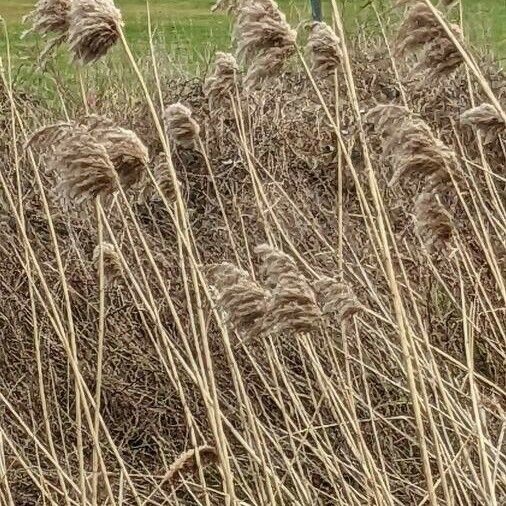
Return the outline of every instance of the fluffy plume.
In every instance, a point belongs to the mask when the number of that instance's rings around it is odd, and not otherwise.
[[[281,332],[287,330],[298,332],[309,332],[314,330],[320,320],[321,314],[316,303],[316,297],[313,290],[304,276],[299,270],[293,259],[288,255],[263,243],[255,248],[255,252],[261,258],[261,274],[267,285],[273,291],[268,310],[267,327],[272,330]]]
[[[211,109],[230,104],[230,97],[235,95],[236,89],[236,85],[240,86],[240,80],[238,74],[239,70],[237,62],[234,56],[228,53],[217,52],[214,63],[214,73],[204,82],[204,92],[208,99]]]
[[[484,104],[468,110],[463,113],[460,118],[462,124],[476,126],[484,137],[484,143],[489,144],[490,143],[506,130],[506,126],[504,122],[494,106],[485,102]]]
[[[85,63],[96,61],[106,54],[119,38],[119,33],[122,22],[121,12],[116,8],[112,0],[80,0],[72,2],[69,18],[68,41],[70,49],[73,54],[73,60]]]
[[[116,283],[122,279],[122,274],[123,270],[121,261],[115,247],[111,243],[103,242],[95,247],[93,255],[93,261],[98,271],[100,251],[101,249],[103,253],[104,269],[104,276],[107,284],[112,285]]]
[[[427,183],[434,187],[434,185],[446,182],[450,179],[450,173],[455,173],[457,168],[457,160],[454,152],[433,135],[428,125],[420,119],[408,115],[407,110],[396,106],[378,106],[370,111],[368,115],[369,120],[378,119],[377,127],[380,132],[387,135],[383,143],[383,154],[391,159],[394,169],[394,173],[389,184],[394,186],[406,173],[411,177],[428,177]]]
[[[214,12],[219,11],[223,11],[229,13],[236,13],[240,5],[241,0],[216,0],[215,4],[211,7],[211,11]]]
[[[227,314],[229,321],[236,330],[252,337],[262,334],[264,323],[268,308],[268,302],[270,298],[270,293],[253,280],[248,273],[229,263],[223,263],[211,268],[210,275],[211,281],[218,293],[218,303]]]
[[[393,104],[380,104],[369,110],[365,117],[365,122],[370,125],[373,125],[375,130],[382,135],[392,135],[406,119],[410,116],[410,112],[406,107]]]
[[[157,157],[154,164],[154,176],[157,183],[162,193],[166,199],[170,202],[174,202],[176,199],[176,191],[168,162],[167,161],[165,153],[160,153]],[[155,196],[157,195],[155,192]]]
[[[397,51],[402,54],[406,52],[424,48],[420,61],[415,70],[427,70],[430,77],[435,77],[448,74],[455,70],[463,61],[462,56],[428,5],[422,1],[418,1],[409,8],[399,30],[397,40]],[[457,37],[462,38],[460,28],[456,25],[449,26]]]
[[[417,198],[415,205],[415,229],[420,236],[424,244],[428,250],[433,250],[443,247],[448,243],[452,236],[453,228],[452,218],[449,212],[444,208],[435,192],[431,191],[421,193]]]
[[[50,160],[50,167],[58,175],[59,181],[56,189],[64,201],[71,200],[78,205],[100,196],[110,194],[117,189],[118,179],[112,163],[104,146],[96,141],[92,135],[83,129],[74,129],[71,134],[67,135],[57,146]]]
[[[200,127],[196,121],[192,118],[192,114],[190,109],[180,103],[175,103],[166,108],[164,115],[167,133],[172,140],[178,145],[184,148],[194,148],[198,139],[200,132]]]
[[[341,58],[340,41],[338,37],[329,25],[323,22],[314,22],[311,26],[307,45],[307,49],[312,61],[312,72],[319,77],[326,77],[332,74],[339,66]]]
[[[347,320],[356,313],[360,311],[361,307],[353,291],[347,284],[330,277],[324,276],[315,283],[314,286],[317,296],[319,304],[322,309],[322,314],[328,314],[337,313],[339,318],[344,321]]]
[[[133,131],[122,128],[112,124],[105,125],[101,123],[89,129],[90,133],[105,147],[110,158],[118,174],[122,187],[126,189],[142,182],[145,176],[145,170],[149,160],[149,156],[147,148]]]
[[[71,0],[38,0],[33,11],[23,18],[23,21],[28,21],[32,23],[31,29],[24,33],[35,32],[44,35],[52,33],[61,34],[65,34],[69,25],[69,16]]]
[[[179,456],[170,466],[165,475],[165,480],[169,483],[174,483],[182,473],[194,473],[197,469],[199,460],[201,466],[206,466],[218,461],[218,455],[215,449],[210,446],[204,445],[194,449],[188,450]],[[197,455],[198,453],[198,460],[197,461]]]
[[[274,1],[270,0],[245,0],[238,13],[234,34],[234,39],[237,45],[237,54],[240,59],[247,62],[251,65],[245,80],[247,87],[253,87],[257,85],[263,80],[280,72],[285,62],[295,52],[296,31],[292,29]]]

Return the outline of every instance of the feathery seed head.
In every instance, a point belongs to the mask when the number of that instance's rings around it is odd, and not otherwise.
[[[275,2],[271,0],[245,0],[238,12],[234,33],[234,40],[237,45],[237,52],[238,58],[251,64],[246,80],[247,86],[251,87],[257,85],[264,79],[278,73],[287,59],[294,53],[297,33],[291,27]]]
[[[157,157],[154,164],[154,175],[156,182],[162,193],[169,202],[175,202],[176,198],[176,191],[172,175],[171,170],[167,161],[165,153],[160,153]]]
[[[31,28],[28,32],[35,32],[44,35],[51,33],[63,34],[67,31],[69,24],[69,16],[71,0],[38,0],[32,12],[23,18],[23,21],[29,21],[33,24]]]
[[[418,196],[415,205],[415,229],[420,236],[428,251],[443,247],[450,241],[453,233],[453,221],[451,215],[443,206],[439,200],[437,194],[433,191],[425,191]]]
[[[248,273],[230,263],[222,263],[212,267],[210,271],[211,282],[216,287],[218,294],[218,303],[226,313],[229,321],[236,330],[253,337],[261,335],[264,327],[264,322],[267,312],[270,293],[253,280]]]
[[[113,0],[80,0],[72,2],[69,18],[68,41],[70,49],[73,54],[74,61],[80,61],[84,63],[94,62],[106,54],[119,38],[122,24],[121,12],[115,6]]]
[[[148,164],[149,156],[147,148],[133,131],[122,128],[112,124],[107,125],[103,121],[95,127],[89,129],[90,133],[105,147],[110,158],[118,174],[120,182],[125,190],[142,182],[145,176],[145,170]]]
[[[260,271],[267,285],[272,291],[272,297],[269,304],[267,323],[268,327],[275,331],[291,330],[297,332],[309,332],[315,329],[320,319],[321,314],[317,306],[314,292],[306,279],[290,256],[266,244],[255,247],[255,253],[260,256],[261,264]]]
[[[234,56],[228,53],[218,52],[217,51],[214,64],[214,72],[204,83],[204,92],[208,99],[211,108],[218,106],[222,106],[230,102],[230,97],[234,95],[236,85],[239,85],[239,70],[237,62]]]
[[[59,177],[59,182],[56,189],[64,201],[72,200],[76,204],[81,204],[97,197],[112,193],[117,189],[118,179],[112,163],[104,146],[98,142],[92,135],[82,128],[76,128],[58,144],[51,158],[49,165]]]
[[[104,266],[104,276],[107,283],[112,285],[118,282],[122,277],[123,268],[118,254],[113,244],[107,242],[103,242],[95,247],[93,255],[93,262],[98,270],[100,250],[102,250]]]
[[[217,461],[218,459],[218,455],[216,449],[210,446],[204,445],[195,449],[191,449],[181,454],[170,466],[165,475],[165,479],[169,484],[174,484],[181,475],[185,473],[191,473],[196,471],[199,461],[201,466],[207,466]],[[197,461],[197,453],[199,459]]]
[[[325,276],[315,282],[314,287],[317,295],[318,301],[324,315],[327,314],[337,313],[339,318],[343,321],[347,320],[353,315],[361,310],[361,306],[350,286],[331,277]]]
[[[322,77],[326,77],[333,74],[334,70],[338,68],[341,60],[340,41],[338,37],[329,25],[323,22],[314,22],[311,25],[307,46],[307,51],[312,59],[312,72],[317,76]]]
[[[460,118],[462,124],[476,126],[484,137],[484,143],[489,144],[502,133],[506,131],[506,125],[495,107],[487,103],[483,103],[483,104],[468,110],[463,113]]]
[[[178,145],[184,148],[194,148],[197,142],[200,131],[200,127],[196,121],[192,118],[192,113],[190,109],[180,103],[175,103],[167,107],[164,114],[164,118],[166,123],[166,131],[170,138]]]

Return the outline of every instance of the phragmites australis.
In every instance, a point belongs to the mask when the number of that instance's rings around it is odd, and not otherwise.
[[[272,296],[269,302],[268,312],[266,323],[269,329],[280,332],[284,331],[309,332],[316,328],[321,318],[321,313],[317,305],[315,293],[305,277],[300,271],[293,259],[285,253],[266,244],[255,247],[255,253],[260,257],[261,263],[260,272],[268,287],[272,292]]]
[[[195,449],[191,449],[181,454],[170,466],[165,475],[164,480],[173,485],[182,474],[189,474],[193,473],[197,470],[199,465],[204,467],[218,461],[218,455],[216,449],[206,444]]]
[[[495,107],[487,103],[483,103],[483,104],[468,110],[463,113],[460,118],[462,124],[465,125],[475,126],[484,137],[484,143],[488,144],[495,140],[501,133],[506,133],[506,125]]]
[[[426,248],[430,251],[444,247],[451,239],[453,232],[453,222],[451,214],[446,210],[440,201],[439,196],[435,191],[423,191],[417,198],[415,202],[415,229]]]
[[[174,180],[172,176],[172,172],[166,157],[165,153],[161,152],[156,158],[154,164],[154,177],[160,191],[167,201],[171,203],[176,202],[176,189],[174,184]],[[159,195],[155,192],[154,196]]]
[[[121,280],[123,269],[120,258],[113,244],[107,242],[103,242],[95,247],[93,255],[93,262],[98,272],[100,253],[102,250],[104,269],[104,277],[108,285],[112,285]]]
[[[430,127],[421,119],[411,116],[406,109],[395,106],[377,106],[368,113],[368,119],[378,118],[377,127],[380,132],[386,135],[382,146],[384,156],[389,157],[394,168],[394,172],[389,185],[395,185],[403,176],[407,175],[412,179],[418,177],[427,178],[426,183],[431,187],[450,181],[450,174],[456,174],[458,166],[455,153],[432,134]]]
[[[324,78],[333,74],[335,70],[339,67],[341,59],[340,40],[330,26],[323,22],[313,22],[310,28],[310,32],[307,44],[307,50],[312,62],[312,71],[316,76]]]
[[[361,306],[356,297],[353,291],[349,285],[341,281],[327,276],[324,276],[314,283],[314,287],[318,301],[324,315],[336,313],[341,321],[345,321],[361,310]]]
[[[235,13],[240,6],[241,0],[217,0],[211,8],[212,12],[220,11],[224,11],[228,13]]]
[[[426,70],[431,78],[452,73],[463,61],[462,56],[452,40],[429,6],[423,1],[418,1],[409,8],[398,32],[397,41],[397,51],[402,54],[410,51],[414,51],[420,48],[424,48],[419,62],[415,69],[417,71]],[[461,28],[456,25],[450,25],[450,29],[457,38],[462,38]]]
[[[273,0],[245,0],[238,11],[234,33],[234,40],[237,46],[237,56],[241,60],[250,64],[245,80],[246,87],[251,88],[260,84],[264,79],[279,74],[288,58],[294,53],[297,33],[291,28],[284,15]]]
[[[218,304],[226,314],[229,322],[237,331],[243,333],[249,337],[254,337],[262,334],[270,297],[270,292],[262,287],[252,279],[248,273],[230,263],[225,262],[212,267],[210,271],[210,280],[218,294]]]
[[[44,35],[52,33],[57,34],[65,34],[69,25],[69,16],[71,0],[38,0],[32,12],[23,18],[23,21],[30,21],[32,26],[24,35],[31,32],[35,32]]]
[[[214,63],[214,72],[204,83],[204,92],[209,101],[210,108],[221,107],[229,104],[236,91],[236,86],[240,88],[240,80],[238,64],[234,56],[228,53],[217,52]]]
[[[69,16],[68,43],[74,60],[84,63],[94,62],[106,54],[119,38],[122,24],[121,12],[115,6],[113,0],[73,0]]]
[[[200,126],[192,117],[192,113],[189,108],[180,103],[176,103],[168,106],[165,111],[164,116],[166,130],[169,137],[173,140],[175,144],[185,148],[190,149],[195,147],[200,133]]]
[[[116,170],[122,186],[125,190],[144,181],[145,175],[145,170],[148,164],[149,156],[147,148],[133,131],[125,129],[113,124],[107,125],[102,125],[98,125],[89,129],[92,134],[105,148]]]
[[[57,145],[50,159],[49,166],[57,175],[59,181],[55,190],[65,202],[71,201],[77,205],[85,203],[100,196],[104,196],[113,192],[117,189],[118,180],[116,172],[105,147],[94,138],[89,132],[81,128],[75,128]]]

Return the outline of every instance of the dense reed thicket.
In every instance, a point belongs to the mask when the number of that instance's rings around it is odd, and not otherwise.
[[[208,75],[190,79],[171,77],[171,66],[155,51],[141,64],[136,62],[124,37],[120,14],[111,0],[40,0],[29,19],[34,32],[56,37],[82,65],[107,57],[118,40],[138,81],[93,89],[76,66],[83,103],[49,108],[12,85],[8,65],[1,68],[0,275],[2,304],[0,334],[0,503],[8,505],[77,504],[330,505],[503,504],[506,499],[504,444],[505,427],[506,187],[506,77],[495,62],[468,48],[460,25],[458,2],[442,2],[437,9],[427,0],[395,2],[399,19],[387,26],[377,11],[379,34],[348,39],[335,2],[329,24],[310,24],[297,35],[273,0],[219,1],[235,20],[233,54],[218,53]]]

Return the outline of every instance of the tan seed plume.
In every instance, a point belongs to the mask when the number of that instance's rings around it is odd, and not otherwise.
[[[190,149],[196,146],[200,132],[200,125],[192,118],[192,114],[190,109],[180,103],[175,103],[167,107],[164,114],[166,129],[168,136],[178,145],[184,148]]]
[[[117,189],[118,179],[112,162],[104,146],[96,141],[94,137],[84,129],[74,129],[71,134],[67,135],[57,146],[50,160],[49,166],[58,176],[59,181],[56,190],[64,202],[72,202],[79,205],[101,196],[110,194]]]
[[[157,184],[161,192],[168,201],[168,202],[172,203],[176,201],[176,190],[171,173],[170,167],[167,161],[165,153],[159,153],[154,162],[154,176]],[[155,197],[158,195],[156,192]]]
[[[265,319],[267,314],[270,292],[262,287],[252,279],[248,273],[230,263],[222,263],[210,269],[210,278],[211,282],[218,292],[218,303],[227,315],[230,323],[236,330],[250,337],[260,336],[263,332]]]
[[[81,0],[72,2],[69,18],[68,43],[74,60],[84,63],[94,62],[104,56],[119,39],[122,22],[121,12],[115,6],[113,0]]]
[[[361,306],[356,297],[351,287],[347,284],[330,277],[325,276],[315,282],[314,286],[318,301],[324,315],[336,313],[341,321],[345,321],[349,319],[355,314],[361,310]]]
[[[113,244],[107,242],[103,242],[95,247],[93,255],[93,263],[98,271],[100,251],[102,248],[104,267],[104,276],[107,284],[112,285],[117,284],[122,278],[123,269],[120,258]]]
[[[330,26],[323,22],[314,22],[311,26],[307,46],[307,50],[312,62],[312,71],[316,76],[324,78],[333,74],[335,70],[339,67],[341,59],[340,40]]]
[[[240,81],[239,68],[235,57],[230,53],[217,52],[214,63],[214,72],[204,83],[203,89],[205,94],[209,101],[210,108],[212,109],[229,105],[232,97],[234,97],[236,92],[236,85],[240,90]]]
[[[425,191],[417,197],[415,204],[415,229],[419,235],[428,251],[432,251],[446,246],[452,237],[453,231],[453,221],[451,215],[442,205],[435,191]]]
[[[234,32],[234,40],[236,44],[238,59],[251,65],[246,76],[245,83],[248,88],[255,87],[268,77],[278,74],[282,69],[286,61],[295,51],[296,31],[291,28],[274,0],[245,0],[238,11]]]
[[[199,458],[201,466],[205,467],[218,461],[218,455],[215,449],[210,446],[204,445],[195,449],[191,449],[181,454],[170,466],[165,475],[165,480],[172,485],[183,474],[191,474],[196,472],[198,468],[197,453]]]
[[[102,124],[89,129],[90,133],[105,147],[110,158],[118,174],[122,187],[126,189],[144,182],[145,172],[149,159],[149,154],[147,148],[133,131],[119,127],[113,124],[106,126]]]
[[[260,272],[268,287],[272,292],[272,297],[270,301],[268,311],[267,326],[272,332],[279,331],[310,332],[316,328],[321,318],[321,312],[317,306],[315,294],[304,275],[300,271],[294,261],[289,255],[266,244],[255,247],[255,253],[260,257],[261,263]]]
[[[487,103],[483,103],[483,104],[468,110],[463,113],[460,118],[462,124],[474,126],[480,131],[484,138],[484,143],[488,144],[492,142],[502,133],[506,133],[506,125],[497,111],[495,107]]]
[[[69,16],[71,0],[39,0],[36,4],[32,12],[23,18],[23,22],[31,22],[32,26],[24,35],[31,32],[35,32],[44,35],[52,33],[61,34],[65,34],[69,25]]]

